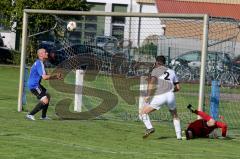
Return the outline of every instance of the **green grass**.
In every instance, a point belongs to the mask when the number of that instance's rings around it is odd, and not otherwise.
[[[51,107],[49,109],[48,115],[55,119],[50,121],[43,121],[37,120],[33,122],[24,119],[25,112],[17,113],[17,102],[18,88],[19,72],[18,68],[4,67],[0,66],[0,112],[0,121],[1,125],[0,132],[0,159],[91,159],[153,159],[197,159],[201,158],[218,159],[233,159],[240,158],[239,150],[240,142],[240,137],[236,134],[229,140],[198,139],[187,141],[186,140],[180,141],[176,140],[173,127],[168,117],[164,116],[164,111],[168,114],[165,108],[158,112],[164,121],[152,123],[156,129],[155,133],[147,139],[143,141],[142,137],[144,130],[143,123],[132,120],[82,120],[59,120],[55,115],[54,106],[61,97],[71,97],[71,94],[55,92],[52,88],[50,91],[53,95]],[[189,113],[183,110],[185,106],[183,102],[188,100],[196,103],[197,97],[184,95],[178,95],[178,100],[180,115],[188,120],[196,117],[189,117]],[[119,105],[108,115],[113,117],[114,113],[122,113],[126,112],[137,113],[137,107],[126,104],[123,99],[119,99]],[[32,96],[28,94],[28,108],[32,108],[37,100]],[[88,98],[89,102],[98,103],[100,99],[94,99]],[[240,116],[235,116],[237,120]]]

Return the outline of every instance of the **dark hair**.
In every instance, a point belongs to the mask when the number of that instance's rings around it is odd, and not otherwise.
[[[156,62],[157,62],[164,65],[166,62],[166,58],[163,56],[161,55],[156,57]]]
[[[189,137],[188,130],[185,130],[186,139],[189,140],[190,138]]]
[[[192,129],[186,129],[185,132],[186,138],[187,140],[195,138],[195,135]],[[190,130],[192,134],[190,138],[189,132]]]

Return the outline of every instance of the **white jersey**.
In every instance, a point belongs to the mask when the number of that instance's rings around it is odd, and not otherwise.
[[[174,90],[174,85],[178,83],[180,83],[179,82],[174,70],[167,68],[163,66],[159,66],[161,67],[154,68],[151,74],[151,76],[156,77],[157,79],[157,89],[155,93],[155,95],[157,95],[172,91]]]
[[[162,105],[167,104],[167,105],[170,110],[174,110],[176,107],[176,105],[175,96],[173,92],[175,83],[176,84],[179,83],[179,82],[174,70],[172,70],[163,66],[155,68],[154,68],[151,74],[151,76],[153,76],[157,78],[157,88],[155,92],[155,94],[150,103],[150,106],[154,108],[155,109],[160,109]]]

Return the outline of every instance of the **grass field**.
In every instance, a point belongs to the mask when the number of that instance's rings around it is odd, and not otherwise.
[[[44,159],[48,158],[53,159],[128,159],[153,159],[157,158],[180,159],[198,159],[202,158],[217,159],[233,159],[240,158],[239,148],[240,144],[240,138],[238,134],[232,135],[230,140],[212,139],[197,139],[188,141],[184,140],[180,141],[176,140],[172,124],[169,120],[152,123],[156,129],[155,133],[147,139],[143,140],[142,137],[144,130],[143,123],[132,120],[59,120],[55,114],[54,110],[54,106],[59,98],[66,95],[61,95],[64,93],[53,93],[52,105],[49,109],[48,115],[54,119],[50,121],[43,121],[39,120],[33,121],[29,121],[24,119],[26,112],[17,113],[17,99],[18,91],[19,69],[11,67],[5,67],[1,66],[0,69],[0,121],[1,125],[0,134],[0,159]],[[37,102],[31,95],[28,99],[28,108],[30,108]],[[125,111],[124,106],[118,109],[116,107],[113,112]],[[178,109],[183,114],[186,104]],[[182,101],[186,100],[184,96],[178,96],[178,100]],[[137,113],[137,109],[131,107],[131,112]],[[124,105],[123,99],[120,99],[119,105]],[[194,119],[185,113],[186,119]],[[196,100],[188,97],[190,102]],[[236,120],[240,116],[235,116]]]

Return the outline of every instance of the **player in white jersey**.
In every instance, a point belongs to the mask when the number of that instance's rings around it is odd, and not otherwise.
[[[178,117],[177,113],[175,97],[174,92],[180,91],[180,87],[179,82],[174,70],[168,69],[170,68],[165,67],[165,64],[166,60],[164,56],[157,56],[156,59],[155,66],[152,71],[151,74],[150,78],[148,80],[147,96],[144,98],[145,102],[145,104],[142,109],[139,110],[140,112],[139,116],[141,120],[142,120],[146,127],[146,131],[143,137],[144,138],[148,137],[149,135],[155,131],[155,130],[152,125],[148,114],[156,110],[158,110],[165,104],[167,105],[171,114],[173,118],[173,122],[175,129],[177,139],[181,140],[182,139],[181,135],[181,131],[180,120]]]

